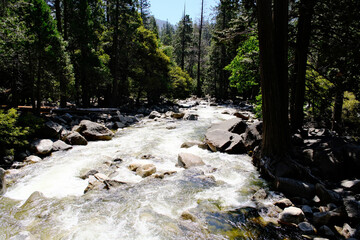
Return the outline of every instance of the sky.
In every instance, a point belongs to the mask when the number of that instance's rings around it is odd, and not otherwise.
[[[193,21],[197,21],[200,19],[201,9],[201,0],[149,0],[151,6],[150,8],[151,14],[155,16],[155,18],[166,21],[167,20],[174,25],[180,21],[183,15],[184,5],[186,5],[186,14],[190,15],[190,16]],[[208,19],[212,12],[212,10],[217,4],[220,0],[204,0],[204,17]]]

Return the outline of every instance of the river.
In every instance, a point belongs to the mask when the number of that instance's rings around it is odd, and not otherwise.
[[[251,213],[251,207],[255,207],[252,197],[255,191],[266,185],[252,164],[250,156],[244,155],[233,155],[205,150],[195,146],[187,149],[179,147],[184,141],[202,141],[207,128],[213,123],[232,118],[231,115],[221,114],[224,108],[205,105],[196,106],[196,112],[199,116],[198,121],[168,120],[153,121],[145,119],[133,126],[119,130],[111,141],[90,142],[87,146],[76,146],[67,152],[56,152],[39,163],[28,165],[21,169],[19,176],[8,188],[6,193],[0,200],[0,239],[26,239],[20,236],[30,236],[34,239],[185,239],[232,239],[236,236],[253,239],[249,229],[243,218],[243,229],[234,220]],[[92,169],[96,169],[114,179],[128,184],[109,190],[95,190],[83,193],[89,182],[79,177]],[[142,178],[128,169],[129,165],[138,162],[155,164],[157,171],[176,171],[176,173],[160,179],[150,177]],[[188,152],[201,157],[207,165],[186,170],[176,166],[179,152]],[[233,209],[249,209],[250,213],[229,214]],[[45,196],[27,200],[34,191],[40,192]],[[115,166],[108,166],[115,158],[123,160]],[[184,212],[190,214],[192,221],[183,219]],[[148,159],[140,159],[144,155],[152,156]]]

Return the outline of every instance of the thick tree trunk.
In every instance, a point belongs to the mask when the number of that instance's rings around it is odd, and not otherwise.
[[[292,82],[291,101],[291,126],[293,131],[295,131],[302,128],[304,117],[304,112],[303,108],[305,99],[305,83],[307,60],[307,56],[310,38],[311,30],[311,22],[315,1],[311,0],[302,0],[300,6],[300,10],[298,24],[297,41],[296,39],[295,59],[294,74]]]
[[[342,112],[342,111],[344,96],[344,91],[340,88],[342,87],[337,87],[335,95],[334,108],[333,107],[332,122],[332,131],[336,131],[337,133],[341,133]]]
[[[199,30],[199,34],[198,49],[198,55],[197,64],[198,62],[197,71],[197,95],[199,98],[202,94],[201,85],[202,87],[201,78],[201,50],[202,34],[203,18],[203,14],[204,0],[202,0],[201,10],[201,14]]]
[[[63,0],[64,10],[64,29],[63,27],[64,40],[67,41],[68,39],[68,16],[69,18],[68,13],[68,0]]]
[[[263,114],[263,129],[262,156],[275,157],[285,156],[290,150],[290,140],[288,128],[288,110],[287,69],[287,26],[288,20],[287,15],[288,8],[287,0],[275,0],[274,11],[274,25],[272,18],[271,1],[265,0],[257,0],[258,10],[258,26],[260,54],[260,68],[262,95],[263,104],[262,108]],[[274,40],[278,41],[275,45]]]

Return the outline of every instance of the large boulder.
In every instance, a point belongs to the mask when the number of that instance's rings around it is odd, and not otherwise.
[[[58,140],[54,142],[53,145],[53,151],[64,151],[68,150],[72,148],[72,146],[67,144],[63,141],[62,140]]]
[[[208,133],[209,132],[216,130],[221,130],[237,134],[241,134],[244,133],[248,126],[247,125],[245,122],[238,118],[234,118],[218,123],[214,124],[208,129]]]
[[[245,150],[243,144],[242,139],[240,135],[223,130],[217,129],[211,131],[207,131],[206,135],[205,136],[205,141],[206,143],[212,151],[216,152],[217,151],[231,153],[237,154],[238,153],[245,153]]]
[[[293,223],[297,224],[301,222],[305,219],[305,216],[303,212],[300,208],[294,207],[287,207],[289,208],[285,208],[283,212],[280,213],[279,217],[279,221],[285,223]]]
[[[261,143],[262,139],[262,122],[257,122],[253,124],[252,124],[247,127],[245,131],[242,135],[244,147],[249,151],[252,150]]]
[[[66,136],[65,141],[66,142],[71,145],[87,145],[88,143],[87,141],[80,133],[76,132],[72,132],[72,133]]]
[[[34,153],[40,155],[46,155],[50,153],[53,149],[53,141],[52,141],[49,139],[39,139],[32,142],[31,147]]]
[[[319,198],[320,198],[321,202],[326,203],[338,203],[342,200],[341,196],[337,193],[331,190],[326,189],[322,184],[317,183],[316,186],[316,193]]]
[[[178,163],[177,165],[186,169],[192,167],[205,165],[205,164],[201,158],[193,154],[189,153],[180,153],[178,156]]]
[[[88,140],[110,140],[114,137],[114,133],[103,125],[98,123],[92,122],[88,120],[82,120],[80,123],[80,133]]]
[[[313,184],[307,183],[293,179],[287,178],[277,178],[276,181],[276,188],[287,195],[293,197],[298,197],[313,198],[315,195],[315,187]]]
[[[1,168],[0,169],[0,195],[1,195],[5,192],[6,188],[5,177],[5,170]]]
[[[51,138],[59,138],[61,133],[61,132],[64,128],[61,124],[51,121],[47,121],[44,125],[42,132],[43,132],[44,136]]]

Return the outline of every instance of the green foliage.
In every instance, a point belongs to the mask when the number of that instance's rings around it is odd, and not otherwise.
[[[19,115],[15,109],[10,109],[6,112],[0,109],[0,155],[10,154],[14,154],[14,148],[23,146],[29,143],[25,138],[29,133],[30,127],[25,127],[19,126],[18,121]]]
[[[255,114],[257,118],[261,118],[262,116],[262,95],[260,92],[259,95],[256,96],[255,109],[254,107]]]
[[[237,54],[230,64],[225,67],[225,70],[231,71],[230,82],[230,87],[236,87],[240,94],[250,90],[255,86],[259,85],[260,78],[259,69],[259,44],[258,40],[256,36],[250,36],[247,40],[242,43],[238,49]]]
[[[168,46],[172,44],[174,35],[175,33],[174,27],[167,21],[161,30],[160,37],[161,42],[165,45],[169,45]]]
[[[356,100],[354,93],[346,91],[344,94],[343,113],[343,120],[346,127],[346,131],[353,136],[357,138],[357,140],[360,140],[359,138],[360,134],[360,101]]]
[[[172,97],[175,98],[183,99],[190,96],[191,92],[192,92],[194,87],[194,83],[193,79],[189,76],[189,74],[184,71],[179,67],[175,65],[173,66],[172,66],[169,73],[171,84],[171,90],[170,92]]]

